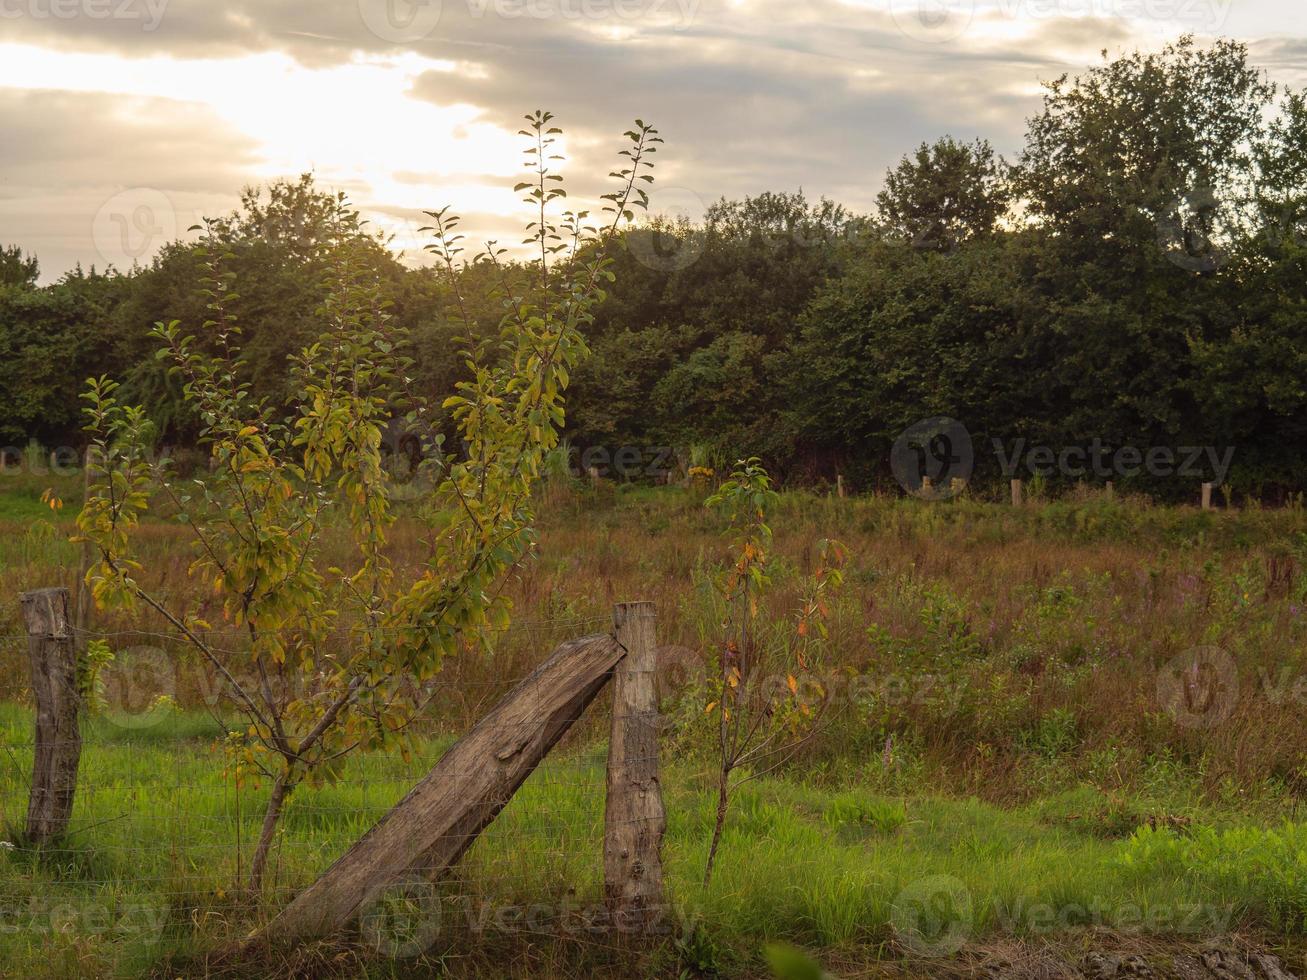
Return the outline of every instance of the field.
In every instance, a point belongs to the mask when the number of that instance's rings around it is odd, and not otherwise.
[[[704,488],[583,487],[558,479],[543,490],[537,554],[510,581],[515,623],[446,664],[417,757],[352,756],[330,784],[296,792],[286,814],[262,903],[233,887],[256,833],[267,788],[226,778],[221,745],[231,718],[204,710],[205,679],[155,619],[97,615],[91,626],[108,637],[124,667],[106,678],[107,703],[88,722],[72,835],[57,852],[4,847],[0,862],[0,972],[8,976],[263,975],[767,976],[763,950],[776,941],[806,947],[835,975],[1050,975],[1093,958],[1142,954],[1158,973],[1200,957],[1270,949],[1296,971],[1307,926],[1307,829],[1297,807],[1306,785],[1307,514],[1300,508],[1203,512],[1087,491],[1018,508],[968,497],[945,503],[784,493],[774,514],[773,614],[786,618],[823,537],[849,547],[847,583],[832,611],[829,642],[798,682],[820,685],[834,706],[796,758],[746,784],[735,797],[712,884],[702,882],[716,793],[701,675],[718,625],[709,574],[726,556],[720,519],[703,508]],[[658,604],[667,838],[664,851],[672,903],[662,935],[638,943],[604,923],[600,891],[606,713],[596,704],[413,919],[381,918],[352,942],[310,947],[269,965],[232,958],[229,947],[308,882],[406,792],[449,744],[561,640],[606,629],[613,603],[638,598]],[[20,590],[74,582],[79,555],[66,540],[81,477],[13,477],[0,501],[4,656],[0,664],[0,781],[8,841],[25,810],[32,726],[17,600]],[[179,530],[163,521],[146,529],[148,576],[164,590],[191,590]],[[133,681],[126,668],[143,644],[159,650],[170,669]],[[56,516],[38,498],[52,483],[66,503]],[[417,543],[399,534],[395,562],[413,560]]]

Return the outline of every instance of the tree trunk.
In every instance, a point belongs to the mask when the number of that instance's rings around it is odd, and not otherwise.
[[[287,775],[283,773],[276,778],[266,810],[259,838],[252,858],[249,883],[251,892],[256,896],[261,892],[263,876],[275,831],[288,796],[292,788],[288,781]]]
[[[729,770],[722,770],[719,786],[719,793],[715,824],[705,869],[704,882],[705,888],[709,885],[720,840],[723,832],[728,806]]]
[[[311,886],[304,891],[253,941],[291,939],[338,932],[383,897],[388,888],[413,876],[433,880],[457,862],[609,680],[625,652],[610,635],[597,635],[562,644],[547,661],[503,698],[466,736],[445,753],[429,774]]]

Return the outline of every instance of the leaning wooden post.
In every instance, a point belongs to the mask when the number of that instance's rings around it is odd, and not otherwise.
[[[79,727],[81,700],[78,684],[76,651],[68,619],[69,594],[67,588],[51,588],[21,594],[21,606],[27,632],[32,688],[36,703],[36,727],[33,769],[26,833],[29,841],[37,844],[57,839],[67,831],[72,809],[82,742]]]
[[[384,901],[389,889],[440,877],[468,850],[531,773],[608,682],[625,653],[611,635],[603,634],[564,643],[528,677],[518,684],[458,742],[447,751],[423,779],[311,885],[298,895],[251,943],[328,935],[340,930]]]
[[[1010,487],[1011,495],[1011,506],[1018,507],[1022,506],[1023,496],[1022,480],[1018,479],[1012,479]]]
[[[650,601],[619,604],[614,609],[615,638],[627,653],[614,672],[612,721],[607,770],[604,852],[604,900],[620,927],[634,930],[648,927],[661,920],[665,901],[660,851],[666,823],[659,778],[658,737],[659,721],[655,679],[656,666],[655,607]]]
[[[1212,510],[1212,498],[1213,484],[1209,482],[1203,482],[1201,489],[1201,505],[1203,510]]]

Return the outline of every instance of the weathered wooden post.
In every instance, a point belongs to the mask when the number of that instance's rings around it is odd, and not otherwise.
[[[1023,497],[1023,487],[1021,479],[1012,479],[1010,484],[1011,500],[1011,505],[1015,507],[1022,507]]]
[[[933,494],[933,481],[931,477],[923,475],[921,485],[921,495],[927,497]]]
[[[399,882],[437,879],[456,863],[499,813],[530,774],[608,682],[626,653],[610,634],[602,634],[564,643],[539,667],[510,691],[469,733],[446,752],[423,779],[309,887],[299,894],[252,942],[327,935],[342,930],[377,903]]]
[[[1212,510],[1212,498],[1213,484],[1209,482],[1203,482],[1201,489],[1201,505],[1203,510]]]
[[[661,860],[661,846],[666,824],[659,777],[658,738],[659,722],[655,680],[656,666],[655,606],[650,601],[619,604],[614,609],[614,636],[627,653],[614,670],[613,703],[606,786],[604,857],[604,891],[606,904],[620,927],[633,930],[647,928],[661,920],[665,899]]]
[[[837,480],[836,484],[837,496],[842,499],[846,497],[842,475],[837,473]]]
[[[1105,490],[1106,494],[1109,499],[1114,498],[1114,482],[1110,480],[1105,482]]]
[[[65,833],[71,816],[82,742],[79,727],[81,700],[77,678],[77,657],[68,618],[69,595],[67,588],[49,588],[21,594],[21,605],[28,641],[32,688],[36,704],[35,749],[26,833],[29,840],[38,844],[57,839]]]

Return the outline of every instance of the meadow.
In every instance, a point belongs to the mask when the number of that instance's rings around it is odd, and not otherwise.
[[[768,976],[762,950],[776,941],[805,947],[834,975],[1052,975],[1091,956],[1145,954],[1159,971],[1216,940],[1272,951],[1296,970],[1307,930],[1307,825],[1297,811],[1306,783],[1307,512],[1297,506],[1204,511],[1084,490],[1018,507],[969,495],[946,503],[786,491],[775,508],[769,603],[784,621],[825,537],[841,540],[851,556],[825,644],[797,681],[822,692],[832,706],[796,756],[737,792],[711,884],[701,882],[716,800],[704,679],[719,626],[710,575],[725,558],[721,519],[703,506],[708,487],[589,486],[557,477],[541,489],[535,553],[509,579],[515,621],[445,663],[416,755],[351,755],[329,783],[295,792],[278,836],[262,901],[236,888],[268,788],[225,775],[223,745],[232,721],[201,671],[146,613],[93,616],[121,662],[104,677],[104,702],[88,717],[73,828],[64,844],[36,853],[18,841],[31,763],[32,718],[17,597],[25,589],[76,582],[80,550],[67,542],[82,480],[75,475],[11,477],[0,498],[0,745],[5,848],[0,856],[0,970],[7,976],[261,975],[275,966],[243,962],[228,951],[371,826],[488,707],[564,639],[606,630],[613,603],[641,598],[657,603],[667,836],[663,849],[672,906],[658,935],[637,941],[603,922],[601,886],[606,715],[601,699],[530,780],[445,883],[351,940],[302,948],[274,963],[279,976]],[[192,591],[180,529],[160,518],[140,534],[151,586]],[[129,671],[142,646],[172,665],[163,674]],[[421,545],[400,523],[391,558],[411,562]],[[52,485],[65,506],[54,512],[39,498]]]

